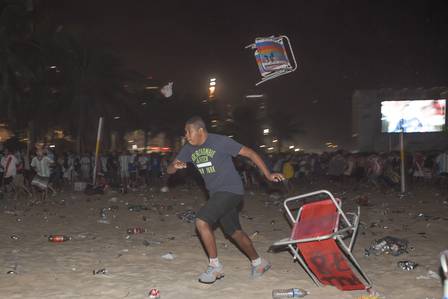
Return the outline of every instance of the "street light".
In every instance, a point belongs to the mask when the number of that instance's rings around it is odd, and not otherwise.
[[[209,99],[210,99],[214,98],[216,89],[216,83],[217,85],[216,78],[210,78],[209,83],[209,97],[208,95]]]

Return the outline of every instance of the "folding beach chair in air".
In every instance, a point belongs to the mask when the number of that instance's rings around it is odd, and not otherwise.
[[[341,201],[335,198],[329,191],[321,190],[288,198],[284,202],[284,207],[293,226],[291,237],[275,242],[272,246],[288,246],[291,252],[315,283],[317,286],[332,285],[343,291],[353,290],[369,290],[372,284],[351,252],[355,241],[359,223],[360,208],[358,207],[357,213],[344,213],[341,207]]]
[[[297,68],[297,63],[289,38],[284,35],[279,36],[261,37],[255,39],[254,43],[245,47],[255,50],[254,54],[262,79],[255,85],[258,85],[277,77],[294,72]],[[289,50],[289,56],[286,49],[285,44]],[[289,58],[292,58],[293,63],[291,63]]]

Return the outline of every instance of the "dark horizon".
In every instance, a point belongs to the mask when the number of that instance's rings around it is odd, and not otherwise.
[[[343,146],[349,145],[351,132],[351,96],[354,90],[361,89],[447,86],[448,72],[447,42],[448,24],[445,15],[448,10],[448,4],[444,1],[411,1],[406,3],[395,1],[322,1],[310,3],[303,1],[288,1],[278,8],[266,1],[246,1],[240,4],[215,5],[201,0],[190,4],[179,1],[163,4],[138,1],[125,5],[120,2],[92,1],[51,1],[46,4],[54,22],[84,33],[89,40],[110,49],[120,56],[127,67],[163,81],[174,81],[174,93],[191,93],[200,97],[206,97],[208,78],[216,76],[219,82],[219,99],[233,103],[243,100],[243,95],[249,91],[263,92],[287,109],[297,111],[297,117],[305,123],[304,147],[315,147],[330,140]],[[300,66],[295,73],[278,78],[256,87],[259,76],[252,52],[243,48],[257,37],[284,34],[289,36]]]

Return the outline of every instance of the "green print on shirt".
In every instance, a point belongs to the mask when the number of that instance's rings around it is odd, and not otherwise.
[[[215,173],[216,171],[214,167],[211,162],[211,160],[216,152],[215,150],[208,148],[201,148],[197,150],[196,150],[191,156],[193,163],[194,163],[201,174],[201,175]]]

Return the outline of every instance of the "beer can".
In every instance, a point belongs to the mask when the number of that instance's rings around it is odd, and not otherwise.
[[[152,288],[149,292],[149,298],[155,299],[159,299],[160,297],[160,291],[156,288]]]

